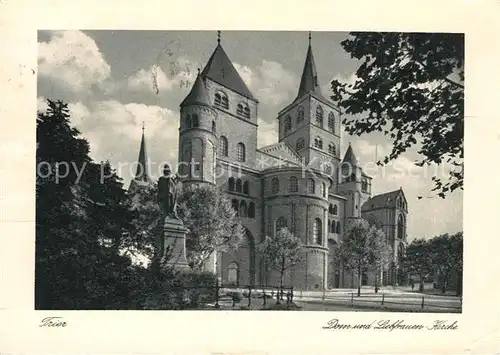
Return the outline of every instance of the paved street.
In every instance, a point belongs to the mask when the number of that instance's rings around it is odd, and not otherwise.
[[[357,290],[351,289],[340,290],[321,292],[295,292],[294,301],[301,304],[314,304],[314,306],[306,308],[315,308],[318,310],[335,310],[341,306],[346,307],[370,309],[413,312],[452,312],[457,313],[461,312],[461,301],[460,297],[445,295],[431,295],[392,289],[380,290],[379,293],[374,293],[373,289],[363,289],[360,297],[357,297]]]

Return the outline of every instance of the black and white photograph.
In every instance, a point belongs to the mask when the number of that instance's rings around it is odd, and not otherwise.
[[[463,280],[464,78],[465,37],[463,33],[413,32],[243,31],[39,30],[37,46],[35,310],[256,310],[461,313]]]

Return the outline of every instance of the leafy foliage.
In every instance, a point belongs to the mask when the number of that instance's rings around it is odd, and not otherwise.
[[[194,269],[201,270],[208,259],[215,251],[224,251],[237,248],[241,242],[245,233],[244,229],[239,223],[236,216],[236,211],[234,210],[230,201],[219,189],[214,186],[203,185],[199,186],[195,186],[186,187],[179,198],[178,214],[188,231],[186,238],[186,247],[188,260]]]
[[[283,286],[283,280],[285,271],[296,265],[301,261],[301,257],[300,253],[302,246],[300,239],[296,237],[285,227],[279,230],[274,238],[266,237],[263,243],[259,245],[260,252],[267,264],[280,273],[280,286]]]
[[[130,196],[131,202],[130,202],[133,213],[133,226],[127,235],[126,242],[123,246],[127,252],[134,256],[144,258],[152,262],[158,251],[157,248],[158,239],[161,235],[163,228],[165,216],[157,201],[157,183],[152,183],[143,187],[135,193]]]
[[[358,273],[358,296],[360,295],[361,283],[361,278],[362,272],[369,270],[378,271],[386,267],[390,263],[391,248],[387,245],[385,233],[373,226],[370,226],[366,220],[362,219],[358,219],[351,222],[347,229],[343,240],[337,249],[338,256],[336,258],[343,261],[346,268],[355,269]]]
[[[211,274],[181,274],[170,268],[162,268],[154,257],[156,239],[160,234],[164,218],[156,202],[156,185],[146,186],[138,194],[128,195],[123,188],[123,183],[107,161],[97,165],[89,156],[89,146],[87,141],[80,137],[80,132],[70,125],[70,113],[66,103],[48,100],[48,110],[37,114],[37,133],[36,220],[35,309],[168,309],[195,308],[214,299],[215,276]],[[151,261],[147,267],[133,264],[128,254],[136,253],[149,257]]]
[[[404,262],[405,267],[410,273],[414,273],[418,275],[420,279],[420,290],[423,291],[423,285],[425,276],[432,272],[432,265],[431,252],[429,244],[426,240],[422,239],[415,239],[407,246]]]
[[[35,304],[37,309],[115,309],[128,307],[131,289],[136,283],[136,271],[129,258],[122,256],[118,253],[118,246],[121,240],[122,231],[130,226],[127,211],[126,195],[120,179],[114,174],[101,183],[101,170],[110,173],[108,164],[95,164],[89,157],[89,145],[69,123],[69,111],[66,103],[48,100],[48,110],[44,113],[37,113],[37,134],[36,219]]]
[[[437,236],[428,240],[420,239],[414,240],[408,247],[406,252],[405,265],[410,271],[419,275],[421,280],[421,284],[420,288],[423,289],[423,280],[425,276],[433,272],[439,274],[442,291],[445,292],[447,282],[452,272],[456,272],[458,284],[457,287],[457,294],[461,294],[461,286],[463,266],[463,233],[460,232],[452,235],[446,234]]]
[[[344,119],[346,132],[359,135],[376,131],[382,132],[393,140],[392,152],[377,164],[381,165],[396,159],[409,148],[418,144],[420,153],[423,157],[416,165],[450,163],[453,167],[446,182],[436,175],[432,179],[436,185],[433,189],[441,198],[458,188],[463,189],[464,86],[464,38],[463,34],[443,33],[378,33],[352,32],[351,37],[341,43],[344,50],[361,63],[356,72],[356,79],[353,84],[332,80],[332,97],[346,113],[359,116]]]

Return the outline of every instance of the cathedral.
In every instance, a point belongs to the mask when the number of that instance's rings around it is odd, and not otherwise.
[[[310,35],[300,82],[296,97],[277,114],[278,126],[278,142],[264,147],[257,147],[257,116],[259,101],[248,88],[221,45],[220,40],[204,68],[200,71],[189,93],[180,104],[180,116],[178,162],[178,172],[183,184],[214,184],[228,195],[247,236],[238,250],[213,255],[211,269],[215,271],[223,284],[244,285],[277,285],[280,279],[276,272],[267,268],[257,248],[266,236],[273,237],[281,228],[286,227],[303,242],[303,262],[287,272],[284,283],[297,289],[312,290],[356,287],[360,276],[363,285],[374,285],[375,275],[367,271],[360,275],[334,262],[333,252],[342,241],[346,228],[353,219],[363,218],[385,232],[387,240],[392,249],[392,264],[380,273],[381,285],[397,285],[401,272],[398,268],[398,259],[404,255],[408,206],[402,189],[376,195],[371,194],[372,178],[364,172],[351,145],[341,154],[341,110],[320,91]],[[139,168],[130,188],[144,184],[148,178],[145,170]],[[138,163],[146,163],[146,153],[143,133]]]

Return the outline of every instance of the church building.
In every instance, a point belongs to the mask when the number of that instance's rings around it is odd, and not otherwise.
[[[214,258],[214,268],[223,284],[248,285],[278,285],[279,279],[277,272],[268,269],[258,252],[258,245],[268,236],[272,238],[281,228],[286,227],[303,242],[303,262],[292,269],[286,274],[284,283],[297,289],[312,290],[357,287],[358,277],[355,272],[333,262],[333,252],[342,241],[346,228],[351,220],[363,218],[384,231],[393,252],[391,266],[380,274],[381,283],[385,285],[398,283],[398,259],[405,254],[408,205],[402,189],[374,196],[371,192],[374,181],[363,170],[350,143],[342,156],[341,151],[341,110],[320,91],[310,35],[304,65],[296,97],[277,114],[278,126],[278,142],[264,147],[257,147],[257,116],[259,101],[248,88],[221,45],[220,40],[204,68],[199,73],[189,93],[180,104],[178,171],[184,185],[195,184],[214,184],[226,193],[230,199],[246,232],[246,238],[236,251],[220,253]],[[150,181],[147,171],[138,171],[131,184],[134,188]],[[363,285],[373,285],[375,281],[373,273],[366,272],[361,275]],[[146,153],[143,135],[138,163],[146,163]]]

